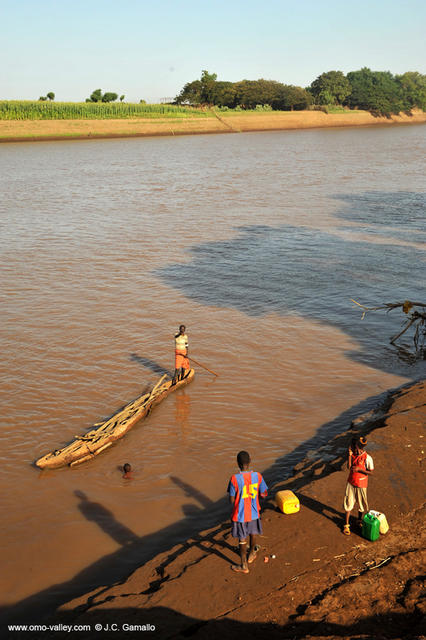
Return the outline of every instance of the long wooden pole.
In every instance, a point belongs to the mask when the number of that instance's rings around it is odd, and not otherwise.
[[[218,374],[208,368],[196,360],[192,357],[187,356],[189,360],[200,366],[217,377],[218,377]]]

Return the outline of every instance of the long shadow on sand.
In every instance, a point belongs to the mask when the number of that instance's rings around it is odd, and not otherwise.
[[[165,565],[193,545],[205,545],[206,551],[214,553],[229,562],[229,558],[218,549],[217,535],[230,527],[224,522],[229,516],[229,504],[226,497],[214,502],[197,490],[174,476],[172,481],[188,495],[197,500],[199,506],[192,504],[187,506],[185,517],[179,521],[152,534],[139,537],[117,522],[113,514],[97,503],[91,503],[89,498],[80,492],[76,494],[81,502],[77,505],[84,517],[94,521],[115,540],[123,545],[120,549],[99,559],[64,583],[53,585],[11,606],[3,606],[0,610],[0,621],[7,623],[22,623],[26,621],[39,621],[44,616],[52,613],[62,604],[96,589],[101,593],[113,585],[125,582],[128,575],[154,557],[176,545],[182,545],[157,568],[160,584]],[[325,423],[312,438],[300,445],[293,451],[276,460],[263,474],[269,486],[284,480],[291,475],[293,467],[309,454],[309,468],[306,474],[297,480],[297,490],[310,483],[314,474],[316,478],[324,477],[341,467],[346,457],[349,436],[345,432],[354,417],[365,412],[384,400],[385,394],[369,398],[344,412],[335,420]],[[199,532],[213,527],[217,528],[203,535]],[[225,495],[228,478],[222,478]],[[155,583],[151,587],[156,590],[159,585]],[[330,446],[326,445],[333,437],[333,442]]]

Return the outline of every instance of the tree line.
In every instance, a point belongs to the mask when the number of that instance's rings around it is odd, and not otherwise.
[[[86,102],[99,102],[108,103],[116,101],[119,97],[117,93],[113,92],[105,92],[104,94],[100,88],[94,90],[91,94],[89,98],[86,98]],[[50,92],[43,96],[39,96],[39,101],[53,101],[55,98],[55,92]],[[120,95],[120,102],[123,102],[125,95]],[[141,100],[140,103],[145,103],[145,101]]]
[[[272,80],[244,80],[237,82],[217,81],[217,74],[203,70],[200,79],[187,83],[175,99],[175,103],[196,106],[205,105],[231,109],[286,110],[303,110],[309,108],[323,108],[333,106],[366,110],[376,115],[391,115],[402,111],[409,112],[415,107],[426,111],[426,76],[415,71],[410,71],[400,75],[394,75],[388,71],[373,71],[366,67],[360,70],[350,72],[346,75],[341,71],[330,71],[322,73],[306,88],[285,84]]]
[[[86,102],[101,102],[108,103],[116,101],[118,98],[118,94],[114,92],[105,92],[104,94],[100,88],[93,91],[89,98],[86,99]],[[120,95],[120,102],[123,102],[125,95]]]
[[[55,94],[54,92],[50,92],[45,95],[47,96],[41,96],[39,97],[39,101],[48,101],[46,100],[53,101],[55,98]]]

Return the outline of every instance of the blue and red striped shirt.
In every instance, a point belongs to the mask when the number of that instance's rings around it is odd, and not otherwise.
[[[259,493],[262,497],[266,497],[268,488],[261,474],[257,472],[249,471],[243,471],[232,476],[229,482],[227,490],[230,496],[234,496],[235,498],[232,511],[231,520],[237,522],[247,522],[258,519],[260,515]]]

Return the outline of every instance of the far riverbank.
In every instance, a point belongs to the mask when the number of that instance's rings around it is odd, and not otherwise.
[[[376,117],[365,111],[356,111],[327,114],[320,111],[266,112],[240,112],[224,113],[205,118],[190,117],[183,119],[160,118],[156,119],[148,118],[93,120],[0,120],[0,142],[22,142],[56,140],[114,138],[207,134],[320,128],[347,127],[381,125],[416,124],[426,123],[426,113],[418,110],[409,115],[403,113],[389,117]]]

